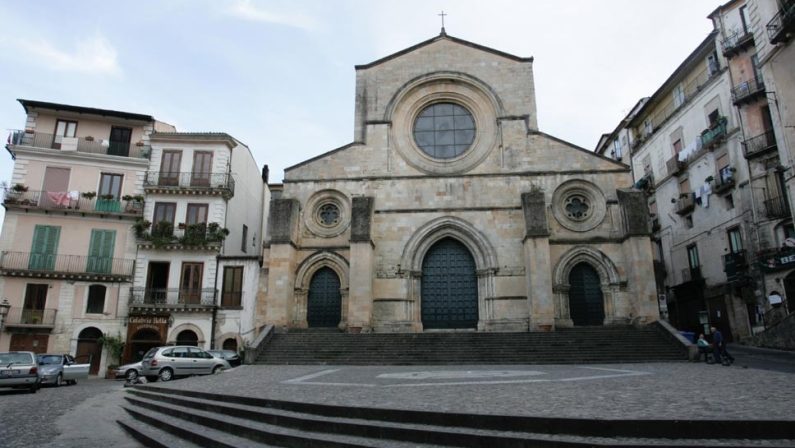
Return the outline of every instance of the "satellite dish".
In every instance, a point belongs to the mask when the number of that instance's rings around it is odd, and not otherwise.
[[[790,238],[786,238],[784,242],[784,246],[791,248],[795,248],[795,238],[789,237]]]

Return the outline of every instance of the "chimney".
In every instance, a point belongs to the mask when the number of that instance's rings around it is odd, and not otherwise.
[[[264,164],[262,170],[262,177],[263,183],[267,184],[268,183],[269,173],[269,168],[267,164]]]

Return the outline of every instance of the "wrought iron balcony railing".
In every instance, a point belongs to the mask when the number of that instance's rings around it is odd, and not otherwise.
[[[679,160],[679,156],[680,155],[676,154],[666,162],[667,170],[670,175],[676,175],[684,172],[687,166],[687,161]]]
[[[751,80],[742,82],[734,87],[731,92],[732,100],[735,105],[752,100],[758,95],[764,94],[765,90],[765,85],[762,79],[755,78]]]
[[[777,149],[777,145],[774,132],[772,129],[766,131],[762,134],[755,136],[744,141],[743,144],[744,154],[747,159],[750,159],[768,152]]]
[[[786,197],[774,197],[764,201],[764,205],[767,218],[773,219],[784,218],[789,217],[790,213],[788,201],[787,202]]]
[[[721,143],[726,138],[727,132],[727,117],[720,117],[712,127],[704,130],[701,135],[702,147],[709,148],[713,148]]]
[[[700,267],[696,267],[694,268],[686,268],[682,270],[682,279],[683,283],[685,282],[701,280],[703,278]]]
[[[2,251],[0,255],[0,275],[26,277],[76,279],[84,279],[98,281],[129,281],[133,276],[135,260],[116,258],[92,256]]]
[[[130,306],[134,306],[154,308],[173,308],[188,307],[192,308],[199,307],[212,307],[216,305],[217,290],[211,288],[199,289],[157,288],[132,287],[131,289]]]
[[[222,194],[231,196],[234,192],[235,182],[232,175],[228,173],[183,172],[159,172],[151,171],[146,173],[144,184],[144,189],[165,190],[189,190],[209,192],[218,192]]]
[[[109,155],[124,157],[149,159],[151,148],[145,145],[117,142],[112,142],[108,139],[103,139],[86,136],[82,137],[66,137],[37,132],[30,132],[19,130],[11,131],[8,141],[12,145],[25,146],[48,149],[57,149],[65,152],[70,151],[85,153]]]
[[[5,327],[54,327],[57,309],[46,308],[44,309],[32,309],[17,307],[11,307],[5,319]]]
[[[754,42],[754,37],[753,33],[745,31],[740,31],[738,30],[726,37],[721,43],[724,56],[731,57],[737,54],[746,47],[752,45]]]
[[[676,213],[680,215],[685,215],[693,211],[695,207],[695,201],[693,193],[687,193],[679,198],[676,203]]]
[[[143,216],[143,196],[136,199],[125,200],[113,197],[99,197],[93,192],[88,193],[76,191],[68,192],[27,191],[16,190],[12,187],[4,189],[3,204],[8,208],[19,208],[49,211],[57,211],[99,214],[113,214]]]
[[[740,251],[723,255],[723,260],[724,270],[728,281],[735,281],[745,270],[748,265],[747,260],[746,251],[742,250]]]
[[[795,30],[795,1],[789,0],[785,0],[784,3],[779,11],[768,23],[766,27],[771,44],[776,44],[786,42],[791,36]]]

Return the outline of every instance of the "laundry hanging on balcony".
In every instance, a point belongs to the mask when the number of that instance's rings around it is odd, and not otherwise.
[[[700,137],[695,139],[694,139],[683,149],[678,153],[678,161],[682,162],[686,162],[691,156],[701,149],[701,141]]]

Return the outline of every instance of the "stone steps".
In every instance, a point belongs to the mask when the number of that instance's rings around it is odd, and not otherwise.
[[[324,331],[304,331],[275,334],[256,361],[261,364],[332,364],[369,365],[472,364],[554,364],[677,361],[686,359],[685,348],[654,328],[614,327],[588,327],[561,330],[549,333],[489,333],[467,332],[432,332],[409,334],[352,334]]]
[[[780,421],[749,420],[745,421],[635,420],[616,420],[487,415],[379,408],[355,407],[285,401],[138,385],[127,392],[125,408],[134,420],[119,423],[141,443],[149,447],[237,446],[334,447],[406,447],[428,448],[446,446],[475,447],[554,447],[615,446],[627,447],[672,446],[693,447],[790,446],[795,436],[795,428]]]

